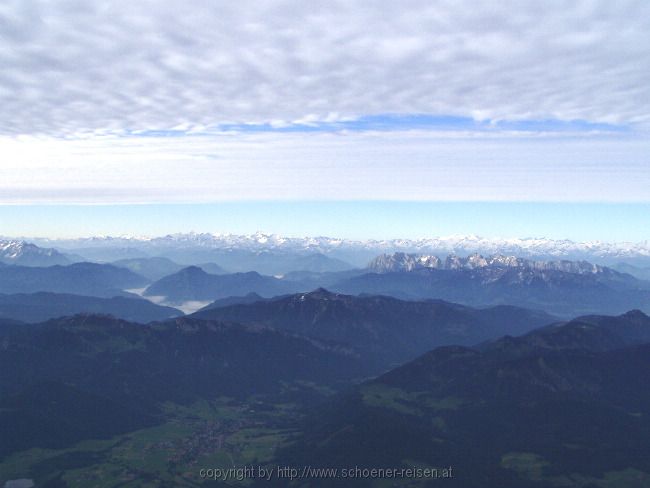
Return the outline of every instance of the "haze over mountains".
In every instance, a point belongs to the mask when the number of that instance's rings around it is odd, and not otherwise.
[[[635,307],[650,312],[650,283],[606,266],[585,261],[531,259],[502,254],[488,255],[472,254],[467,256],[406,253],[380,254],[357,269],[317,250],[331,252],[358,247],[359,243],[322,238],[314,239],[282,239],[276,236],[231,236],[219,237],[203,234],[191,234],[152,239],[97,238],[74,241],[80,248],[113,251],[126,243],[151,253],[182,255],[188,266],[163,255],[122,259],[108,263],[71,262],[82,258],[71,248],[65,254],[52,248],[45,249],[20,241],[3,241],[4,261],[9,264],[0,268],[0,294],[42,292],[67,293],[108,298],[136,293],[155,302],[192,311],[214,300],[255,293],[265,298],[323,288],[346,294],[378,294],[413,300],[440,299],[476,307],[508,305],[544,310],[550,313],[566,317],[589,313],[622,313]],[[643,268],[619,262],[619,269],[643,272]],[[278,272],[275,276],[254,269],[259,266],[261,270]],[[377,243],[364,243],[366,251]],[[49,266],[64,260],[68,265]],[[233,272],[234,268],[254,270]],[[638,249],[637,260],[644,254]]]
[[[441,481],[450,486],[519,488],[538,487],[644,487],[650,480],[650,464],[647,440],[650,428],[650,318],[638,311],[616,317],[581,317],[567,323],[540,329],[520,338],[506,337],[475,348],[453,346],[438,348],[407,364],[359,386],[353,392],[338,398],[306,417],[302,439],[282,452],[279,458],[300,465],[308,460],[322,466],[387,464],[398,458],[408,465],[453,466],[457,470],[454,479]],[[330,480],[321,486],[346,486],[339,480]]]
[[[118,260],[111,263],[115,266],[125,268],[143,276],[152,281],[158,280],[166,276],[171,275],[186,267],[167,258],[161,257],[152,257],[150,258],[135,258]],[[203,263],[196,266],[209,274],[224,274],[225,270],[215,263]]]
[[[356,267],[362,267],[379,254],[397,252],[444,255],[450,254],[465,255],[476,253],[487,255],[502,254],[534,259],[549,259],[586,260],[598,264],[611,265],[621,262],[641,266],[650,264],[650,242],[646,241],[636,243],[584,242],[538,238],[486,238],[470,235],[416,239],[356,240],[326,237],[287,237],[259,232],[251,235],[195,233],[175,234],[159,237],[95,237],[75,239],[57,239],[31,238],[27,240],[40,246],[61,249],[80,254],[89,259],[112,261],[129,257],[166,256],[183,264],[197,264],[180,258],[199,250],[210,256],[211,252],[220,251],[223,259],[229,259],[229,252],[236,256],[236,250],[252,252],[320,254],[347,262]],[[238,258],[232,258],[247,269],[229,267],[219,261],[213,261],[232,271],[251,271],[250,264]],[[112,253],[104,259],[100,258],[102,252]],[[255,269],[259,272],[267,274],[267,270]],[[213,259],[200,259],[205,263]],[[116,258],[119,252],[124,253]]]
[[[74,315],[82,312],[88,313],[112,315],[118,318],[140,323],[147,323],[171,318],[183,315],[181,311],[173,308],[159,305],[137,298],[117,296],[110,298],[104,298],[80,295],[45,292],[38,292],[29,294],[24,293],[8,295],[0,295],[0,319],[12,319],[24,322],[35,323],[42,322],[52,318]]]
[[[41,486],[86,487],[101,471],[108,486],[118,486],[126,479],[156,479],[170,486],[196,486],[195,466],[208,461],[216,466],[251,465],[396,467],[453,466],[456,473],[449,486],[517,488],[647,486],[650,479],[647,444],[650,433],[650,362],[650,317],[650,283],[621,271],[643,269],[621,261],[616,270],[597,261],[530,258],[514,254],[378,253],[355,267],[336,257],[341,249],[357,257],[376,248],[325,239],[283,241],[278,238],[219,239],[209,235],[190,235],[150,240],[96,239],[77,241],[79,248],[44,248],[23,242],[4,243],[0,273],[0,476],[0,482],[25,478]],[[319,479],[315,486],[347,486],[341,479]],[[100,257],[131,256],[110,262],[88,262],[88,256]],[[431,480],[408,480],[418,487]]]
[[[597,266],[587,262],[555,261],[534,261],[503,255],[487,257],[475,254],[467,257],[449,256],[445,259],[427,255],[412,255],[397,253],[391,256],[382,255],[370,263],[370,270],[375,272],[356,276],[335,285],[335,289],[348,293],[360,293],[385,294],[412,299],[439,298],[475,306],[509,304],[541,309],[566,316],[592,312],[605,313],[621,313],[632,308],[650,309],[650,283],[606,267]]]
[[[0,488],[650,488],[650,1],[505,2],[439,1],[160,1],[0,0]]]
[[[60,264],[61,265],[69,264],[73,261],[61,253],[54,249],[45,249],[25,241],[9,240],[0,240],[0,263],[28,266],[48,266]]]
[[[207,310],[241,318],[245,324],[197,316],[141,325],[104,316],[82,315],[31,325],[0,323],[0,407],[0,473],[10,478],[29,477],[44,485],[59,480],[65,486],[82,486],[96,470],[110,470],[112,477],[145,476],[191,483],[191,465],[206,455],[292,466],[357,467],[452,466],[455,474],[446,484],[462,487],[496,486],[509,488],[612,486],[633,488],[650,480],[647,441],[650,413],[650,318],[637,310],[618,316],[588,316],[540,327],[521,336],[496,339],[504,330],[523,331],[535,322],[544,323],[544,316],[523,310],[475,310],[444,303],[411,303],[384,297],[349,297],[320,292]],[[389,350],[392,341],[400,358],[414,358],[375,379],[362,380],[377,371],[375,350]],[[427,338],[453,344],[459,338],[469,343],[473,333],[493,338],[474,347],[447,345],[415,357]],[[349,486],[343,479],[331,478],[316,481],[316,486]],[[75,472],[61,471],[62,466],[75,466]],[[394,322],[402,313],[408,321]]]
[[[471,345],[496,337],[509,334],[518,335],[556,320],[553,316],[541,312],[506,306],[480,310],[440,301],[424,302],[410,302],[382,296],[352,296],[336,294],[320,289],[309,293],[303,293],[249,303],[232,304],[208,307],[191,315],[201,319],[226,321],[273,328],[313,338],[351,346],[360,353],[370,357],[379,364],[385,366],[406,360],[435,347],[446,344],[458,344]]]
[[[263,276],[256,272],[238,273],[222,275],[209,274],[197,266],[191,266],[171,275],[163,278],[150,285],[144,292],[144,296],[159,296],[164,297],[166,303],[182,303],[188,301],[202,301],[223,298],[235,295],[245,295],[252,292],[268,297],[284,294],[300,288],[296,284],[270,276]]]
[[[145,326],[103,316],[81,315],[30,326],[0,326],[0,339],[3,345],[0,355],[0,424],[3,435],[0,439],[0,458],[11,452],[32,447],[55,448],[67,446],[84,439],[109,436],[160,423],[163,402],[187,403],[199,398],[215,398],[222,395],[243,399],[251,395],[280,395],[282,383],[302,381],[333,385],[342,380],[367,374],[368,370],[359,360],[343,349],[270,329],[258,329],[236,324],[183,319]],[[118,408],[118,414],[110,414],[110,408]]]
[[[21,266],[0,266],[0,293],[32,293],[41,291],[107,297],[126,294],[124,290],[145,286],[149,281],[145,278],[126,269],[106,264],[101,264],[84,262],[67,265],[57,265],[45,267]]]
[[[94,238],[38,246],[24,241],[1,241],[0,264],[0,371],[0,481],[28,478],[43,486],[85,486],[97,471],[119,480],[147,476],[173,483],[191,480],[192,465],[215,454],[225,465],[259,463],[335,466],[454,466],[458,473],[449,486],[485,487],[485,479],[503,488],[644,486],[650,475],[644,443],[650,433],[648,392],[650,320],[641,310],[650,311],[650,282],[641,279],[648,256],[644,246],[579,245],[565,242],[519,240],[493,253],[457,253],[458,248],[489,244],[483,240],[370,241],[365,243],[328,239],[283,239],[276,236],[220,236],[191,234],[152,239]],[[454,252],[432,252],[429,246],[453,246]],[[102,446],[101,452],[86,450],[90,438]],[[317,486],[347,486],[332,478]],[[49,448],[30,458],[33,448]]]

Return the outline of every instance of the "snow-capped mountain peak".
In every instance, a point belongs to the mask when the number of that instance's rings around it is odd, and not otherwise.
[[[69,264],[69,260],[65,256],[54,249],[48,248],[42,248],[23,240],[0,240],[0,262],[7,264],[12,264],[30,266],[45,266],[59,264]]]
[[[372,260],[368,265],[369,270],[376,273],[399,272],[408,272],[420,269],[463,270],[471,270],[485,268],[519,268],[530,271],[561,271],[576,274],[596,274],[603,273],[607,268],[584,261],[554,260],[549,261],[535,260],[530,260],[513,256],[507,256],[499,254],[485,257],[477,253],[464,257],[453,254],[448,255],[444,260],[434,255],[409,254],[398,252],[391,255],[383,254]]]
[[[581,242],[532,237],[522,238],[486,238],[474,235],[463,236],[459,235],[413,239],[358,240],[318,236],[304,237],[288,237],[262,232],[246,235],[190,232],[156,237],[121,236],[117,237],[94,237],[75,239],[29,239],[38,246],[62,248],[73,251],[77,249],[92,248],[133,248],[155,256],[163,249],[180,248],[194,248],[224,250],[273,251],[311,253],[319,253],[339,258],[363,267],[369,260],[380,254],[391,254],[397,252],[433,256],[459,255],[504,256],[540,260],[585,260],[600,264],[614,264],[622,261],[650,263],[650,240],[636,243],[591,241]],[[474,257],[470,262],[472,266],[482,266],[481,257]]]

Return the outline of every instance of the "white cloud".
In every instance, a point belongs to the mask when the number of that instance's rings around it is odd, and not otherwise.
[[[609,201],[648,201],[650,143],[646,137],[650,114],[650,2],[583,2],[357,1],[145,1],[11,0],[0,3],[0,203],[80,203],[189,202],[259,199],[323,199]],[[506,123],[472,133],[444,131],[336,131],[317,133],[222,133],[214,126],[264,123],[278,130],[295,123],[316,126],[387,113],[449,115],[486,120],[583,120],[593,124],[570,124],[558,133],[545,134],[543,123],[527,133],[508,133]],[[632,130],[597,134],[601,122],[631,126]],[[173,137],[151,137],[150,130],[179,130]]]
[[[225,134],[173,137],[94,137],[82,140],[66,140],[47,138],[0,138],[0,152],[5,160],[0,165],[0,204],[59,203],[118,203],[197,202],[259,200],[375,200],[619,202],[647,202],[650,179],[648,168],[649,140],[631,136],[581,136],[551,135],[536,137],[520,135],[432,133],[427,131],[398,131],[394,132]]]
[[[522,2],[422,1],[383,2],[226,1],[125,1],[89,2],[85,0],[51,1],[16,0],[0,3],[0,133],[70,135],[83,132],[205,127],[228,122],[272,122],[279,127],[288,121],[308,121],[388,113],[448,114],[493,119],[576,119],[627,124],[650,122],[650,56],[650,3],[643,1]]]

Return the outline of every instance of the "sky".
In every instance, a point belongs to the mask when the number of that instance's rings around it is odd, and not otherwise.
[[[508,237],[527,236],[618,241],[647,239],[650,192],[650,3],[643,1],[582,1],[570,2],[370,1],[322,2],[278,1],[56,1],[11,0],[0,3],[0,235],[49,236],[104,234],[151,234],[192,231],[233,232],[267,231],[291,235],[325,234],[355,237],[419,237],[460,233]]]
[[[636,243],[648,240],[647,230],[650,226],[650,204],[625,204],[579,203],[568,206],[556,203],[501,202],[321,201],[248,201],[201,204],[75,205],[70,206],[36,205],[0,207],[0,218],[13,232],[12,236],[65,238],[103,235],[122,236],[158,236],[197,230],[218,234],[253,234],[257,232],[274,233],[288,237],[319,236],[333,236],[355,240],[441,237],[477,235],[486,238],[510,238],[543,237],[559,240],[570,238],[578,242],[608,241],[607,237],[615,236],[611,241]]]

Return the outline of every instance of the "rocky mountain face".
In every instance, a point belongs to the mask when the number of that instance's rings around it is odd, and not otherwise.
[[[582,261],[540,261],[500,255],[484,257],[478,254],[462,257],[451,255],[444,259],[429,255],[396,253],[392,255],[382,255],[371,262],[367,273],[351,277],[333,284],[331,288],[343,293],[356,294],[362,293],[381,294],[416,300],[432,298],[447,300],[473,306],[488,306],[500,304],[509,304],[544,310],[550,313],[566,316],[574,316],[590,312],[616,314],[635,308],[650,311],[650,283],[612,269]]]
[[[495,255],[485,257],[479,254],[473,254],[466,257],[462,257],[455,255],[448,255],[444,260],[435,255],[419,254],[395,253],[391,255],[382,254],[371,261],[366,268],[370,271],[378,273],[397,272],[406,272],[421,269],[464,270],[471,270],[483,268],[501,269],[508,268],[516,268],[526,271],[559,271],[577,274],[607,274],[611,276],[620,274],[611,269],[584,261],[557,260],[553,261],[530,260],[513,256]]]
[[[13,240],[0,240],[0,262],[7,264],[11,264],[25,266],[46,266],[70,264],[71,260],[63,254],[52,248],[42,248],[25,241]]]

